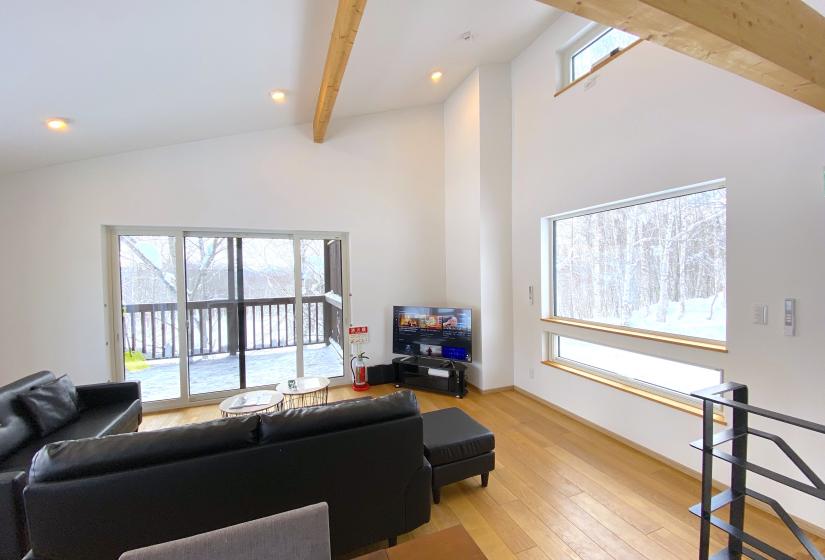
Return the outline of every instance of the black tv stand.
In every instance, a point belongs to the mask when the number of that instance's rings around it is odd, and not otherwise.
[[[452,395],[458,398],[463,398],[467,393],[465,374],[467,366],[463,363],[437,358],[421,356],[396,357],[392,360],[396,376],[396,387],[402,386],[428,390]],[[448,378],[429,374],[429,369],[440,369],[448,371]]]

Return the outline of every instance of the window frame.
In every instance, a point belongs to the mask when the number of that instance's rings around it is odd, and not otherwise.
[[[176,278],[178,305],[181,310],[186,308],[186,280],[184,246],[185,237],[195,234],[229,236],[252,238],[288,238],[298,243],[302,240],[322,240],[335,239],[341,242],[344,337],[351,322],[350,262],[349,232],[339,231],[187,227],[103,225],[102,229],[103,241],[104,273],[105,344],[108,349],[107,358],[111,382],[121,382],[126,380],[124,364],[121,316],[121,300],[119,236],[171,236],[176,238]],[[257,386],[253,388],[227,390],[198,394],[190,394],[188,357],[189,349],[186,321],[178,321],[181,366],[179,371],[181,392],[178,398],[144,402],[143,407],[144,412],[153,412],[220,403],[224,398],[250,390],[275,389],[275,385]],[[344,369],[341,377],[330,378],[330,387],[348,385],[351,381],[345,371],[351,357],[350,344],[345,344],[343,359]],[[303,322],[302,309],[298,309],[297,315],[299,322]],[[296,345],[297,359],[303,361],[303,356]],[[297,263],[295,263],[296,278],[300,278]],[[297,369],[303,370],[302,363]]]
[[[579,54],[613,29],[614,27],[603,25],[596,23],[592,23],[586,27],[566,45],[562,49],[558,51],[559,65],[561,70],[559,87],[557,88],[559,93],[573,84],[577,82],[594,72],[593,69],[577,77],[573,78],[573,60],[575,56]],[[640,38],[634,42],[624,47],[613,57],[608,59],[609,61],[643,40]]]
[[[589,41],[579,48],[570,52],[567,62],[569,67],[568,70],[571,82],[572,82],[593,70],[588,71],[579,76],[575,76],[575,66],[574,59],[610,32],[614,28],[610,27],[605,27]]]
[[[644,352],[629,349],[614,345],[556,332],[547,332],[545,364],[553,366],[559,364],[575,370],[579,370],[610,381],[637,389],[641,392],[657,396],[670,401],[675,401],[695,409],[697,414],[701,415],[702,401],[685,393],[636,379],[623,376],[615,372],[577,361],[561,356],[559,352],[559,337],[588,343],[607,348],[665,360],[679,364],[698,367],[719,372],[720,378],[720,384],[725,382],[725,373],[724,368],[677,359],[657,353]],[[723,413],[721,406],[715,406],[714,410],[718,413]]]
[[[592,206],[572,211],[556,214],[543,218],[543,253],[548,260],[542,265],[542,320],[546,322],[568,325],[617,334],[720,352],[727,352],[727,340],[722,341],[667,332],[650,330],[561,316],[556,314],[556,293],[555,240],[555,223],[561,220],[679,197],[727,188],[726,178],[719,178],[691,185],[669,189],[650,194],[628,198],[609,203]]]

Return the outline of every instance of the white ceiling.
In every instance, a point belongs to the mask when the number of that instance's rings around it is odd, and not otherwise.
[[[441,102],[479,65],[510,61],[525,48],[561,14],[557,11],[535,0],[412,0],[369,0],[361,24],[334,112],[339,116],[364,112],[358,108],[366,98],[373,111]],[[428,77],[435,70],[444,71],[444,77],[436,87]],[[461,36],[471,31],[471,39],[465,41]]]
[[[0,19],[0,175],[79,159],[311,121],[335,11],[337,0],[3,0]],[[479,64],[509,61],[556,19],[558,12],[534,0],[369,0],[333,116],[338,117],[439,102]],[[73,119],[69,132],[51,133],[42,122],[53,115]],[[267,91],[277,88],[287,90],[288,102],[280,106],[270,102]],[[441,84],[433,85],[427,77],[436,67],[445,73]],[[474,33],[471,41],[460,39],[465,30]]]

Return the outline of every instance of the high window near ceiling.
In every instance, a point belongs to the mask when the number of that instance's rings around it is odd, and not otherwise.
[[[593,24],[558,53],[562,70],[560,87],[564,88],[588,75],[619,54],[639,42],[639,38],[622,30]]]
[[[674,343],[703,350],[726,351],[726,189],[722,180],[552,216],[544,220],[549,256],[546,283],[545,321],[581,330],[575,337],[562,336],[556,331],[547,333],[545,361],[584,370],[589,374],[690,402],[689,392],[721,382],[723,372],[717,367],[685,363],[669,358],[668,345]],[[643,338],[655,342],[655,355],[647,355],[601,344],[587,339],[593,331]]]

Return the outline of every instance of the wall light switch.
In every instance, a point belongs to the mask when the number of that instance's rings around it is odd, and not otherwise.
[[[753,309],[753,324],[762,325],[767,325],[768,319],[768,306],[763,304],[754,304]]]
[[[796,304],[794,298],[787,298],[784,302],[784,332],[786,336],[795,336],[796,314]]]

